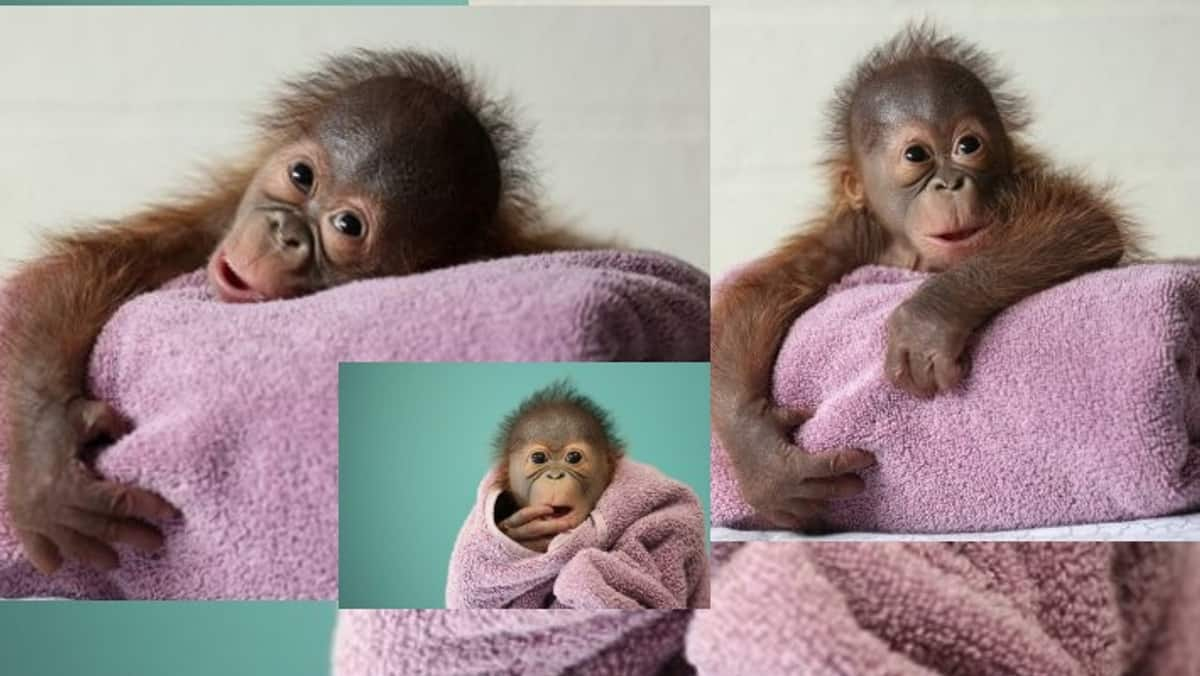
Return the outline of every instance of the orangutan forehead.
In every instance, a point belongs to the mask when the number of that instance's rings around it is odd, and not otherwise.
[[[337,94],[322,111],[317,121],[317,129],[335,131],[348,127],[356,127],[373,132],[383,141],[416,132],[425,132],[432,128],[462,119],[460,113],[470,117],[465,105],[454,97],[438,88],[411,77],[397,76],[386,76],[369,79],[346,88]]]
[[[884,131],[915,123],[939,130],[968,115],[978,116],[986,124],[999,124],[999,116],[991,95],[984,83],[969,70],[955,63],[938,59],[919,59],[899,63],[884,70],[861,86],[851,102],[851,142],[867,148],[880,141]]]
[[[460,186],[477,193],[499,193],[499,167],[490,138],[482,124],[463,102],[437,88],[408,77],[392,76],[371,79],[346,89],[323,111],[315,126],[316,136],[327,151],[335,176],[383,196],[408,195],[417,193],[429,198],[431,187]]]
[[[584,410],[567,404],[559,404],[534,409],[521,417],[514,426],[509,437],[509,448],[538,442],[553,446],[560,446],[567,443],[580,440],[599,445],[607,445],[602,425]]]

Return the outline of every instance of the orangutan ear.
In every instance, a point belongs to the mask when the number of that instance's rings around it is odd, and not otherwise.
[[[863,184],[857,173],[853,168],[847,167],[841,171],[840,180],[840,184],[845,197],[850,206],[857,211],[864,209],[866,201]]]

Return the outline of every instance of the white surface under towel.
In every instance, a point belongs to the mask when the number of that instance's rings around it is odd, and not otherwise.
[[[839,541],[972,540],[1114,541],[1200,541],[1200,513],[1128,521],[986,532],[971,532],[933,535],[926,534],[850,532],[814,536],[782,531],[757,531],[715,527],[710,530],[710,541]]]

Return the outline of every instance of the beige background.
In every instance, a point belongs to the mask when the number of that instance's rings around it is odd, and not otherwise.
[[[1064,164],[1117,184],[1120,199],[1145,226],[1152,251],[1163,256],[1200,255],[1200,226],[1190,215],[1191,197],[1200,194],[1200,74],[1200,2],[913,2],[882,0],[737,3],[718,0],[712,10],[673,8],[517,8],[460,10],[371,8],[0,8],[0,205],[0,273],[14,258],[29,255],[34,232],[121,213],[186,183],[187,171],[242,147],[249,118],[280,77],[310,66],[319,54],[353,46],[418,45],[453,48],[522,102],[526,119],[537,124],[537,154],[546,173],[547,195],[592,234],[619,234],[632,244],[665,250],[703,266],[710,256],[714,273],[765,251],[813,210],[823,194],[815,164],[826,98],[857,57],[912,18],[928,17],[993,51],[1038,112],[1032,136]],[[711,248],[705,234],[711,145]],[[705,101],[711,40],[711,131]],[[704,21],[711,10],[711,39]]]
[[[324,54],[355,47],[424,47],[450,50],[476,66],[497,91],[511,93],[523,108],[523,119],[536,125],[535,149],[548,198],[589,233],[620,236],[627,244],[670,252],[703,268],[708,265],[708,30],[706,8],[613,9],[253,8],[69,8],[0,8],[0,273],[33,251],[35,233],[121,214],[188,185],[187,177],[203,164],[237,154],[247,140],[253,115],[283,77],[307,70]]]
[[[928,16],[947,29],[975,41],[997,55],[1019,89],[1031,96],[1038,120],[1031,133],[1048,153],[1096,178],[1116,181],[1122,202],[1144,223],[1153,252],[1166,256],[1200,255],[1200,218],[1195,215],[1200,188],[1200,2],[896,2],[835,0],[799,2],[716,3],[712,11],[712,270],[716,276],[738,262],[765,252],[787,231],[810,215],[824,194],[816,167],[826,98],[857,58],[912,18]]]

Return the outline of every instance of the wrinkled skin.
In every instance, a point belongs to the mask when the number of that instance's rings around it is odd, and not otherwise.
[[[811,532],[827,530],[822,518],[829,501],[855,496],[864,490],[863,480],[856,474],[876,464],[870,453],[855,449],[829,449],[820,453],[808,453],[791,442],[797,427],[810,417],[806,412],[770,408],[764,412],[747,410],[737,418],[742,426],[731,433],[766,452],[753,455],[754,462],[735,464],[735,472],[743,498],[751,505],[763,505],[760,515],[772,522]],[[781,485],[776,479],[782,476],[799,477],[794,481]],[[770,421],[770,425],[758,424],[764,418]]]
[[[884,366],[885,374],[894,385],[922,397],[932,397],[937,393],[951,390],[960,383],[966,371],[966,348],[975,327],[962,316],[938,311],[939,307],[916,296],[901,303],[890,315],[887,322],[887,349]]]
[[[229,231],[210,259],[208,271],[211,286],[223,301],[250,302],[297,296],[354,279],[419,271],[461,261],[484,236],[483,226],[499,200],[499,173],[490,140],[478,121],[450,96],[415,81],[367,81],[343,93],[318,122],[313,134],[280,147],[265,160],[245,190]],[[402,96],[405,104],[381,107]]]
[[[612,452],[593,420],[568,406],[553,406],[534,411],[518,422],[512,435],[512,443],[507,458],[509,491],[517,506],[517,511],[499,522],[501,531],[533,551],[544,552],[555,535],[568,531],[583,523],[592,510],[610,481],[615,468]]]
[[[892,237],[881,259],[890,264],[931,272],[943,271],[979,250],[990,222],[987,206],[1000,180],[1012,171],[1010,143],[987,89],[968,70],[948,62],[928,60],[906,63],[873,82],[860,93],[852,110],[852,146],[861,178],[862,206],[868,206],[872,216]]]
[[[171,520],[180,516],[177,509],[155,493],[101,479],[75,454],[35,455],[33,467],[14,464],[14,477],[37,477],[34,481],[10,479],[8,486],[11,524],[31,561],[39,571],[49,574],[58,569],[66,556],[102,570],[110,570],[118,566],[118,557],[112,543],[124,543],[145,551],[157,550],[164,543],[161,534],[146,522]],[[31,445],[67,449],[82,448],[99,441],[119,439],[129,428],[128,423],[108,405],[94,400],[76,399],[65,406],[47,406],[32,428]]]

